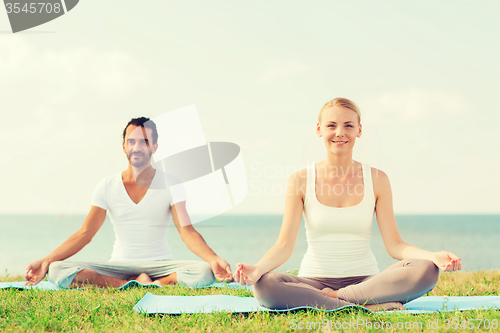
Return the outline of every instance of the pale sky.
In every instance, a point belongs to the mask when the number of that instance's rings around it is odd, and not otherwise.
[[[497,97],[500,90],[499,2],[495,1],[355,1],[213,1],[209,2],[152,0],[146,2],[84,0],[63,17],[22,33],[12,34],[6,13],[0,9],[0,75],[2,138],[0,213],[34,213],[76,214],[87,212],[94,187],[100,179],[126,169],[127,161],[121,149],[121,133],[130,118],[142,116],[153,117],[184,106],[196,104],[206,140],[232,142],[240,145],[248,177],[249,193],[245,200],[225,214],[283,214],[284,193],[278,189],[285,185],[290,172],[325,158],[325,148],[315,132],[318,111],[325,102],[339,96],[350,98],[361,107],[363,132],[354,149],[354,159],[382,169],[389,175],[393,190],[395,213],[400,214],[499,214],[500,114]]]

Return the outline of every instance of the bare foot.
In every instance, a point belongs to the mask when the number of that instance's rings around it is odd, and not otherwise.
[[[337,291],[327,287],[321,290],[320,289],[320,294],[321,293],[329,297],[336,298],[337,298]]]
[[[387,302],[385,303],[360,305],[372,311],[384,311],[401,310],[405,310],[405,309],[401,303],[397,302]]]
[[[149,276],[145,273],[141,273],[135,280],[140,283],[144,285],[150,284],[153,283],[153,282]]]
[[[382,311],[401,310],[405,310],[402,304],[398,302],[385,302],[387,303],[372,304],[368,304],[364,305],[360,304],[352,304],[355,305],[359,305],[364,307],[372,311]],[[317,291],[326,296],[334,298],[338,298],[337,295],[337,291],[327,287],[328,288],[318,289],[310,285],[300,282],[298,284],[313,290]]]
[[[164,286],[162,282],[160,280],[156,280],[151,283],[154,284],[160,287],[161,288]]]

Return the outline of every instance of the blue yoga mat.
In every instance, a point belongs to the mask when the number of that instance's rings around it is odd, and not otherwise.
[[[0,289],[6,289],[29,290],[33,290],[31,289],[40,290],[68,290],[66,289],[57,287],[57,286],[47,281],[41,281],[36,285],[32,286],[28,286],[24,285],[24,280],[19,282],[0,282]],[[131,288],[137,287],[160,288],[156,285],[143,285],[135,280],[131,280],[117,289],[125,290]],[[77,290],[84,289],[86,288],[73,288],[70,290]]]
[[[25,281],[19,281],[15,282],[0,282],[0,289],[6,289],[29,290],[33,289],[40,290],[66,290],[56,286],[48,281],[40,281],[37,285],[33,286],[28,286],[24,285]],[[218,282],[204,287],[228,288],[245,289],[250,291],[252,290],[251,286],[242,286],[238,283],[222,283]],[[132,279],[117,289],[124,290],[131,288],[139,287],[156,288],[160,288],[156,285],[144,285]],[[72,290],[86,289],[84,288],[76,288]]]
[[[136,312],[151,314],[181,314],[223,312],[231,312],[244,313],[261,311],[282,312],[287,312],[291,310],[311,308],[313,307],[299,307],[287,310],[273,310],[260,306],[254,297],[245,297],[225,295],[186,296],[166,296],[154,295],[148,292],[133,308]],[[339,310],[343,308],[354,307],[364,308],[357,306],[349,306],[351,305],[336,309]]]
[[[148,292],[133,308],[136,312],[151,314],[181,314],[222,312],[220,311],[244,313],[261,311],[280,312],[285,312],[302,309],[315,309],[312,307],[298,307],[286,310],[274,310],[268,309],[259,305],[254,297],[244,297],[224,295],[190,296],[168,296],[154,295]],[[415,314],[428,313],[442,311],[458,311],[478,309],[489,309],[491,308],[500,309],[500,296],[467,296],[463,297],[453,296],[431,296],[427,297],[422,297],[405,304],[406,310],[401,310],[381,312],[379,313],[408,313]],[[373,312],[359,306],[351,305],[332,310],[321,310],[331,312],[350,307],[354,307],[361,308],[366,311]]]
[[[28,290],[34,289],[39,290],[58,290],[59,288],[53,284],[47,281],[42,281],[37,284],[38,285],[32,286],[28,286],[24,285],[25,281],[18,281],[14,282],[0,282],[0,289],[7,289]]]
[[[500,296],[430,296],[426,297],[420,297],[404,305],[406,309],[412,313],[428,313],[441,311],[453,311],[478,310],[486,310],[492,308],[499,310],[500,308]],[[419,311],[417,312],[411,312],[413,311]]]

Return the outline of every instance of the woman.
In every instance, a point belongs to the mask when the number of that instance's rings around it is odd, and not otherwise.
[[[344,98],[337,98],[326,103],[320,111],[317,126],[317,135],[323,139],[326,149],[326,159],[297,172],[290,177],[287,187],[284,217],[279,237],[276,243],[256,265],[238,263],[233,279],[243,285],[253,285],[254,294],[261,305],[274,309],[284,309],[302,306],[310,306],[327,309],[332,309],[351,304],[358,304],[372,310],[404,309],[403,304],[423,295],[435,287],[439,274],[439,268],[445,271],[461,270],[461,259],[449,252],[427,252],[402,241],[393,213],[391,188],[387,175],[383,172],[352,159],[353,149],[356,139],[361,136],[360,111],[354,103]],[[272,271],[284,263],[292,254],[303,214],[304,213],[308,246],[298,276]],[[387,251],[394,259],[401,260],[379,273],[375,259],[369,245],[372,224],[374,213]]]

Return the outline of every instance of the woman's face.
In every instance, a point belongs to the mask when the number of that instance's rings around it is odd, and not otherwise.
[[[317,123],[317,135],[322,138],[327,149],[336,154],[342,154],[350,151],[353,147],[356,139],[361,136],[361,124],[358,124],[358,118],[356,112],[341,106],[334,106],[323,110],[321,123]]]

